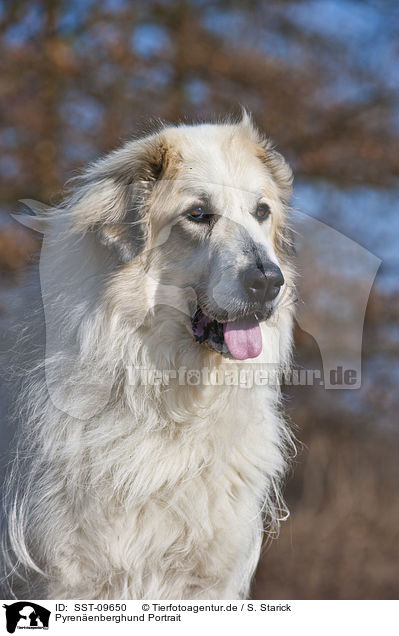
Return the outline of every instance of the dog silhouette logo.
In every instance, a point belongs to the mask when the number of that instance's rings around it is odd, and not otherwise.
[[[51,612],[47,609],[37,604],[27,601],[20,601],[8,605],[4,604],[3,606],[6,611],[6,627],[8,632],[12,634],[17,629],[48,629],[49,621]]]

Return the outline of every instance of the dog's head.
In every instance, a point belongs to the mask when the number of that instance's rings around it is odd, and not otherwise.
[[[183,296],[190,290],[188,307],[183,322],[190,327],[192,339],[220,353],[239,359],[257,357],[262,347],[260,323],[269,319],[292,284],[289,256],[290,243],[286,233],[286,208],[291,192],[292,173],[285,161],[260,134],[246,114],[239,123],[167,127],[155,134],[127,144],[89,168],[71,207],[75,230],[90,229],[114,260],[119,284],[122,280],[127,304],[130,286],[137,285],[137,265],[145,275],[140,284],[141,304],[149,312],[157,301],[156,289],[164,289],[160,302],[165,303],[165,289],[170,291],[171,304],[175,303],[176,290],[181,290]]]

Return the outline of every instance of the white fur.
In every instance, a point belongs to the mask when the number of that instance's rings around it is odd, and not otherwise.
[[[46,365],[30,370],[19,408],[23,422],[19,457],[11,476],[12,489],[8,528],[8,570],[11,586],[40,598],[246,598],[260,554],[265,521],[269,531],[282,513],[278,487],[285,468],[284,452],[291,439],[280,412],[279,387],[181,386],[176,381],[168,386],[128,385],[126,368],[134,366],[159,369],[248,368],[237,361],[228,360],[194,341],[186,312],[165,304],[155,310],[153,283],[158,281],[159,263],[144,274],[148,251],[123,267],[115,268],[115,257],[86,228],[97,219],[103,221],[112,206],[118,203],[119,191],[107,179],[108,171],[134,159],[139,142],[134,142],[88,169],[85,180],[63,207],[48,214],[41,264],[42,282],[47,325]],[[262,166],[252,150],[259,139],[248,118],[239,124],[173,128],[163,131],[172,147],[184,154],[186,147],[197,161],[190,178],[221,184],[233,204],[238,198],[228,186],[223,149],[231,136],[236,141],[229,159],[235,172],[230,183],[253,194],[261,181],[281,226],[284,222],[284,195],[278,188],[278,176],[270,167],[273,156]],[[277,362],[280,369],[290,361],[292,306],[280,300],[272,317],[262,325],[264,348],[259,362]],[[180,200],[182,176],[179,172],[166,200]],[[165,204],[165,192],[157,194],[156,185],[150,194],[153,209]],[[289,265],[280,261],[288,286],[292,281]],[[149,241],[154,240],[157,211],[150,211],[155,223],[149,230]],[[269,243],[274,250],[273,229],[268,229]],[[216,157],[210,150],[215,144],[219,149]],[[253,154],[253,166],[246,157]]]

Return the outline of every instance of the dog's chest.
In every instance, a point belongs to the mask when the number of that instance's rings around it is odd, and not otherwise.
[[[154,559],[161,568],[198,566],[210,552],[224,554],[226,559],[237,558],[237,554],[251,539],[254,521],[258,518],[267,487],[280,459],[275,447],[273,430],[264,422],[255,421],[239,422],[232,419],[232,413],[227,408],[223,416],[228,422],[220,421],[213,424],[214,429],[202,434],[170,436],[161,431],[138,441],[131,457],[130,472],[120,493],[121,499],[113,521],[112,561],[114,567],[122,567],[129,563],[137,570],[140,560],[137,556],[145,553],[147,563]]]

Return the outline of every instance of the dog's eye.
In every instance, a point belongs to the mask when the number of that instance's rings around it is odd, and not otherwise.
[[[213,214],[209,213],[204,206],[197,206],[188,211],[186,216],[191,220],[196,222],[209,223],[213,219]]]
[[[261,203],[257,206],[256,213],[256,217],[261,220],[266,220],[269,216],[271,212],[270,207],[265,203]]]

